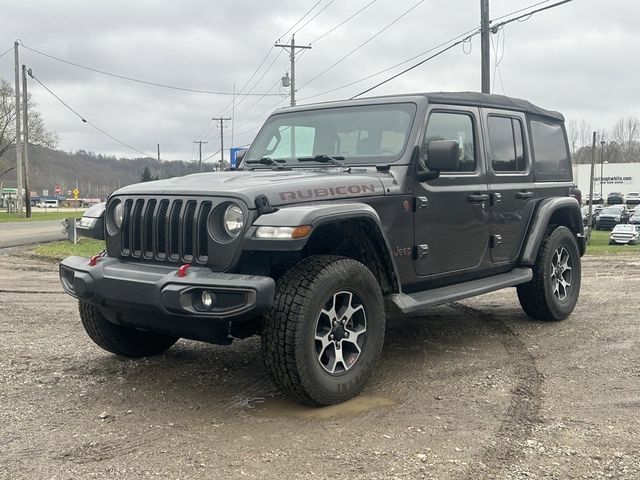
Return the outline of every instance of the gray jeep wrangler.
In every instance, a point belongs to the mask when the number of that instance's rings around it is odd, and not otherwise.
[[[287,395],[309,405],[326,405],[344,401],[359,393],[375,368],[383,346],[386,314],[393,310],[412,315],[438,305],[513,286],[525,313],[536,320],[557,321],[570,315],[578,299],[585,242],[580,206],[570,194],[572,174],[563,116],[518,99],[475,93],[429,93],[371,98],[286,108],[270,115],[235,171],[192,175],[123,187],[109,197],[104,213],[103,230],[93,233],[106,239],[106,251],[92,258],[68,257],[60,264],[60,278],[66,292],[78,299],[82,323],[91,339],[103,349],[129,358],[163,353],[181,337],[224,345],[254,335],[261,335],[264,361],[273,380]]]

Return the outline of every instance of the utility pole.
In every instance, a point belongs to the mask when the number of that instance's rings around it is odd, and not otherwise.
[[[296,106],[295,99],[295,61],[296,49],[309,49],[313,48],[309,45],[306,46],[302,45],[295,45],[295,35],[292,35],[290,44],[282,44],[276,43],[275,45],[276,47],[285,48],[289,52],[290,56],[290,106]]]
[[[201,169],[202,157],[202,146],[203,144],[207,144],[209,142],[203,141],[195,141],[192,143],[197,143],[199,146],[199,160],[197,170],[198,174],[199,173]]]
[[[592,147],[592,154],[590,172],[590,182],[588,208],[588,215],[587,238],[587,244],[590,244],[592,225],[593,203],[594,177],[594,170],[596,154],[596,133],[594,130],[593,134]]]
[[[490,88],[490,31],[489,8],[489,0],[480,0],[481,8],[481,89],[482,93],[491,93]]]
[[[22,155],[22,162],[24,165],[23,174],[24,172],[24,183],[25,209],[27,214],[27,218],[31,218],[31,183],[29,180],[29,106],[27,103],[28,94],[27,93],[27,65],[22,65],[22,139],[22,144],[23,148]]]
[[[17,184],[17,211],[18,215],[22,215],[23,197],[22,199],[23,183],[22,150],[21,149],[21,125],[20,92],[20,75],[19,52],[19,44],[17,40],[14,44],[15,76],[15,103],[16,125],[16,162]]]
[[[160,148],[160,144],[157,144],[157,150],[158,168],[158,180],[161,179],[161,167]]]
[[[227,121],[232,119],[228,117],[215,117],[211,119],[214,121],[218,121],[220,126],[220,135],[221,147],[220,151],[221,153],[220,168],[221,172],[224,168],[224,134],[223,136],[224,121]]]
[[[601,165],[600,178],[600,192],[601,200],[603,197],[603,175],[604,155],[604,148],[606,143],[603,139],[600,143],[601,145],[601,150],[600,161]]]

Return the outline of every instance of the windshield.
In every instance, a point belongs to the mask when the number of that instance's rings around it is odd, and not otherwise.
[[[272,160],[278,160],[280,165],[297,165],[300,158],[313,159],[319,156],[332,156],[351,164],[358,163],[364,164],[393,162],[399,158],[404,151],[417,107],[410,103],[340,107],[289,113],[275,114],[268,119],[245,156],[244,162],[251,163],[266,157]]]

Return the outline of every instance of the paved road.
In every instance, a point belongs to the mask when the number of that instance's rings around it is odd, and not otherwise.
[[[61,240],[66,237],[61,232],[61,220],[48,220],[46,221],[20,222],[8,222],[0,223],[0,248],[16,246],[48,241]]]
[[[519,307],[513,288],[431,310],[425,317],[389,319],[381,361],[362,395],[341,405],[318,409],[305,408],[284,399],[271,382],[263,366],[259,338],[250,338],[224,347],[182,340],[162,355],[136,360],[119,358],[97,348],[81,328],[76,301],[62,292],[55,265],[25,257],[21,248],[0,251],[0,480],[81,479],[135,480],[158,479],[355,480],[445,480],[640,479],[640,331],[638,325],[640,278],[640,255],[586,256],[581,296],[575,313],[564,322],[547,323],[528,320]]]

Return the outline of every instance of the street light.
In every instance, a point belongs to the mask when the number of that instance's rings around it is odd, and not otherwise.
[[[601,200],[603,197],[603,175],[604,155],[604,147],[606,142],[603,140],[600,142],[601,146],[601,165],[600,186],[600,190]]]

